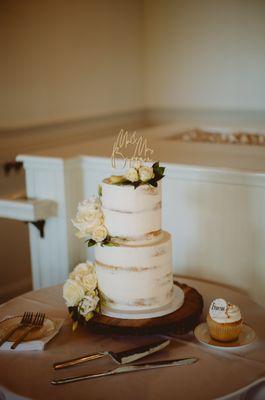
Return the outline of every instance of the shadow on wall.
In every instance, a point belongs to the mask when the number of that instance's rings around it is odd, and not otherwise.
[[[1,303],[15,296],[31,290],[32,286],[31,279],[30,256],[29,246],[28,229],[27,225],[22,222],[6,219],[0,219],[0,244],[1,242],[0,251],[0,274],[1,278],[0,283],[0,303]]]
[[[28,226],[22,222],[3,218],[0,217],[0,303],[1,303],[15,296],[31,290],[32,286],[29,241]],[[15,194],[25,191],[25,179],[23,170],[16,172],[12,170],[7,176],[4,172],[1,167],[0,174],[0,198],[12,197]],[[3,162],[13,158],[12,149],[10,151],[6,151],[6,158],[0,158],[0,166],[2,167]]]

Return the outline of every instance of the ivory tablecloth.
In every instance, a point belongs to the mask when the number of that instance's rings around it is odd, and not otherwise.
[[[104,378],[91,381],[86,381],[59,386],[53,386],[49,383],[53,377],[76,375],[92,372],[99,372],[114,367],[113,362],[105,358],[77,367],[62,371],[53,372],[52,363],[88,353],[109,350],[117,351],[150,342],[150,337],[135,337],[93,333],[81,326],[74,334],[71,329],[71,323],[62,296],[62,286],[55,286],[24,294],[0,306],[0,320],[7,315],[22,313],[24,310],[45,312],[49,317],[65,318],[65,322],[61,331],[47,346],[43,352],[29,352],[18,353],[9,351],[0,353],[0,399],[17,399],[26,398],[42,400],[53,399],[91,399],[96,400],[105,399],[126,400],[191,399],[202,400],[222,398],[237,399],[265,399],[265,310],[240,293],[224,287],[197,280],[178,278],[182,282],[194,287],[202,294],[205,303],[204,318],[212,298],[222,297],[240,306],[246,322],[255,328],[258,338],[255,343],[237,351],[223,351],[211,349],[197,342],[192,333],[181,337],[176,337],[171,332],[173,339],[172,344],[162,352],[148,358],[153,360],[189,357],[198,357],[200,361],[190,366],[174,367]]]

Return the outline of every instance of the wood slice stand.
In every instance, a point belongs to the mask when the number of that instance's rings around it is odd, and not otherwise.
[[[96,315],[88,324],[89,328],[102,333],[134,334],[138,335],[143,334],[163,333],[172,331],[176,334],[185,334],[194,329],[198,323],[203,309],[203,299],[197,290],[186,285],[175,281],[174,283],[180,287],[184,292],[185,298],[184,303],[181,308],[172,313],[161,317],[142,319],[123,319],[115,318],[103,315]]]

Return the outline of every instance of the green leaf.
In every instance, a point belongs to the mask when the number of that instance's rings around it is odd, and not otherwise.
[[[98,185],[98,194],[101,198],[102,194],[102,185]]]
[[[113,184],[119,185],[121,184],[125,184],[127,181],[126,177],[119,175],[120,176],[114,175],[112,175],[109,179],[110,183]]]
[[[87,246],[90,247],[94,246],[96,243],[97,242],[92,239],[89,239],[87,242]]]
[[[162,175],[164,172],[165,171],[165,167],[158,167],[156,170],[157,174]]]
[[[72,325],[72,329],[73,333],[77,328],[78,324],[78,321],[74,321]]]
[[[157,184],[157,182],[154,178],[153,180],[149,181],[149,184],[154,187],[155,187],[159,186]]]
[[[132,182],[132,185],[134,186],[134,190],[135,189],[139,186],[141,185],[141,181],[136,181],[138,182]]]
[[[87,322],[91,319],[93,318],[94,314],[93,312],[89,312],[89,313],[85,315],[85,319]]]
[[[114,242],[104,242],[103,245],[111,247],[119,247],[119,244]]]
[[[161,180],[165,175],[162,175],[160,176],[155,180],[157,181]]]

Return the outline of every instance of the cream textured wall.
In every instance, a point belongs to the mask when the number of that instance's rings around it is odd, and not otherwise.
[[[44,1],[28,0],[0,0],[0,128],[17,127],[62,121],[153,107],[255,110],[265,110],[265,1],[261,0],[77,0],[48,0]]]
[[[0,127],[11,127],[32,125],[63,120],[68,120],[142,108],[142,45],[141,28],[142,4],[140,0],[22,0],[0,0]]]
[[[145,103],[152,107],[237,109],[265,110],[265,0],[257,0],[145,0],[145,7],[145,88]]]

